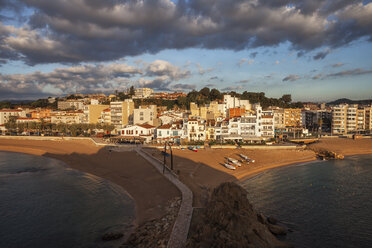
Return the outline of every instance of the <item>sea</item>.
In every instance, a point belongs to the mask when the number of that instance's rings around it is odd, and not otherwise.
[[[249,199],[256,209],[268,216],[273,216],[290,229],[288,236],[281,238],[297,247],[372,247],[372,155],[348,156],[343,160],[318,161],[273,169],[252,178],[241,184],[247,190]]]
[[[0,248],[19,248],[23,247],[32,248],[52,248],[67,247],[72,248],[117,247],[123,242],[124,236],[121,240],[113,241],[102,241],[103,234],[110,232],[121,232],[127,237],[135,226],[135,205],[133,200],[124,189],[104,179],[69,168],[66,164],[54,159],[43,157],[10,152],[0,152]]]

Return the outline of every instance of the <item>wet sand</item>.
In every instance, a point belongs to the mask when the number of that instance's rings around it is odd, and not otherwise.
[[[150,164],[135,152],[109,152],[107,148],[98,147],[89,140],[54,141],[2,139],[0,141],[0,150],[19,152],[55,158],[64,162],[74,169],[92,174],[111,181],[122,187],[132,196],[136,203],[137,221],[139,225],[150,220],[162,217],[166,214],[167,203],[176,197],[180,196],[178,189],[166,179]]]

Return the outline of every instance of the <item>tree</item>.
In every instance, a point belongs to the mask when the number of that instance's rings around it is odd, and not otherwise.
[[[205,97],[208,97],[210,92],[210,89],[207,87],[202,88],[199,92],[199,93]]]
[[[286,104],[290,104],[288,103],[292,102],[291,94],[284,94],[281,98],[281,100]]]
[[[132,96],[136,95],[135,94],[135,90],[134,86],[131,86],[129,91],[129,95]]]
[[[210,91],[209,96],[209,100],[213,101],[216,100],[222,99],[222,95],[220,91],[214,88]]]

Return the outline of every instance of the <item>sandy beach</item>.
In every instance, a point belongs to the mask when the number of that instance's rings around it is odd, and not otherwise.
[[[0,139],[0,150],[26,153],[54,158],[62,161],[71,167],[80,171],[89,173],[111,181],[122,187],[132,196],[136,203],[137,211],[137,222],[141,224],[152,219],[159,218],[166,214],[167,203],[176,197],[180,196],[178,189],[153,168],[154,167],[141,157],[136,152],[109,152],[107,148],[98,147],[88,140],[55,141],[39,140],[30,140]]]
[[[350,155],[371,154],[372,152],[372,139],[368,138],[369,139],[361,139],[357,140],[342,138],[324,138],[320,140],[320,142],[309,145],[309,148],[315,150],[319,149],[323,149],[335,152],[344,155]]]

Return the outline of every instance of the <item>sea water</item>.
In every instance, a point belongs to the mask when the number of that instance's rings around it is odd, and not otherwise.
[[[292,230],[284,239],[299,247],[372,247],[372,155],[363,155],[359,156],[350,156],[343,160],[318,161],[310,163],[284,167],[272,170],[255,177],[242,183],[243,187],[247,190],[249,199],[256,209],[266,215],[275,217]]]
[[[49,158],[10,152],[0,152],[0,248],[15,247],[37,248],[50,247],[56,248],[61,247],[115,247],[121,244],[124,240],[106,242],[102,241],[102,235],[108,232],[120,232],[127,234],[131,232],[135,216],[135,206],[131,197],[120,187],[104,179],[69,168],[62,162]]]

